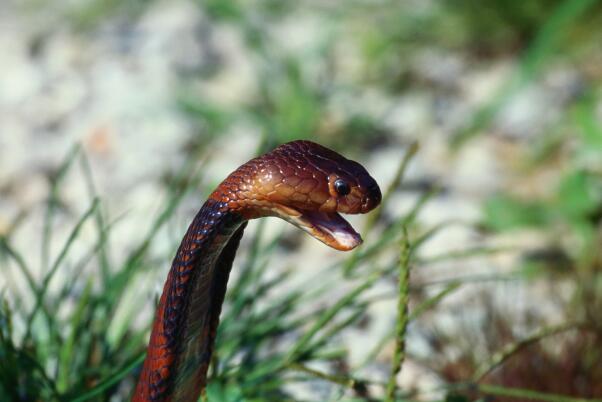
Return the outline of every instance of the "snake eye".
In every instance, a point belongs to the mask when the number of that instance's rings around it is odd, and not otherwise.
[[[337,193],[342,196],[348,195],[350,193],[350,189],[349,185],[345,181],[341,179],[337,179],[334,183],[334,187]]]

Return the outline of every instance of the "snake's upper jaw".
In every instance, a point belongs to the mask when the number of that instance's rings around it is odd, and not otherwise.
[[[362,238],[344,218],[339,214],[335,212],[321,212],[315,211],[299,210],[288,207],[280,207],[277,215],[310,234],[327,245],[338,250],[345,251],[351,250],[362,243]]]

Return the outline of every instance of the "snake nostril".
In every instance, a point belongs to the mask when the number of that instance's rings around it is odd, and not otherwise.
[[[363,211],[369,211],[378,205],[381,201],[382,196],[379,187],[376,185],[374,185],[369,188],[368,194],[362,197],[361,203],[361,207]]]
[[[369,209],[371,202],[370,196],[364,196],[362,199],[361,203],[361,207],[362,211],[365,211]]]

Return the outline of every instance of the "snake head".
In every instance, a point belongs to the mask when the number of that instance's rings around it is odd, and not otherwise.
[[[362,242],[361,237],[339,213],[354,214],[366,213],[378,206],[381,200],[381,193],[378,185],[362,165],[318,144],[308,141],[294,141],[282,145],[270,152],[248,162],[235,171],[222,185],[227,190],[216,197],[229,202],[230,209],[236,209],[247,219],[269,216],[277,216],[295,225],[329,246],[339,250],[351,250]]]

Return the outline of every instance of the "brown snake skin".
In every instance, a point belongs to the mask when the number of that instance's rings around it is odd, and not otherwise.
[[[158,305],[146,357],[133,398],[133,402],[152,401],[197,401],[206,384],[206,379],[230,269],[247,220],[267,216],[277,216],[294,224],[326,244],[338,250],[349,250],[361,243],[361,238],[338,213],[365,213],[373,209],[380,203],[381,195],[378,185],[362,166],[318,144],[307,141],[295,141],[283,145],[240,166],[221,183],[201,208],[188,229],[174,259]]]

